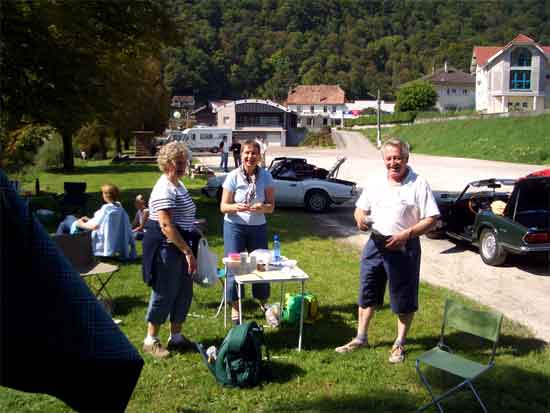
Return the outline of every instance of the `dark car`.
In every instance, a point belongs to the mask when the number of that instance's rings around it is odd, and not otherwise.
[[[438,203],[441,214],[437,232],[468,243],[478,247],[482,259],[486,264],[496,266],[503,264],[509,254],[525,254],[550,253],[550,176],[544,176],[544,173],[536,173],[517,180],[495,178],[470,182],[460,194],[443,193],[438,196]]]

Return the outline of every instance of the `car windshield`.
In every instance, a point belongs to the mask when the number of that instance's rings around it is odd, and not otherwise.
[[[468,198],[475,197],[481,195],[493,195],[501,197],[505,197],[510,195],[513,189],[513,185],[503,185],[497,184],[499,185],[469,185],[464,194],[462,198]]]

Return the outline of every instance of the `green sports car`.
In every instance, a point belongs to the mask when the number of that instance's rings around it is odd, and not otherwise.
[[[539,171],[517,180],[495,178],[470,182],[458,196],[448,193],[443,193],[438,196],[438,203],[441,214],[437,232],[462,241],[470,243],[478,248],[482,259],[486,264],[496,266],[503,264],[509,254],[550,254],[550,169]]]

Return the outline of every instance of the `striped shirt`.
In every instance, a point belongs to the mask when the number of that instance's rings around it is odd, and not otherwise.
[[[159,216],[158,211],[171,209],[171,217],[173,223],[182,229],[188,231],[192,230],[195,219],[196,207],[189,193],[182,182],[178,181],[180,185],[177,186],[170,182],[167,176],[163,174],[156,183],[152,191],[149,201],[149,219],[159,222]]]

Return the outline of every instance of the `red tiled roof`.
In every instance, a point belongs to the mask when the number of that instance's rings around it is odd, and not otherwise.
[[[525,35],[520,33],[519,35],[514,38],[511,42],[512,43],[534,43],[535,41],[529,37]]]
[[[525,35],[520,33],[511,41],[507,45],[502,47],[498,46],[475,46],[474,48],[473,55],[476,59],[476,65],[482,66],[486,64],[490,58],[500,51],[514,44],[532,44],[539,47],[543,50],[546,55],[550,54],[550,46],[543,46],[539,45],[531,38]]]
[[[337,85],[299,85],[288,92],[287,104],[341,104],[345,103],[345,92]]]
[[[476,59],[476,64],[480,66],[486,64],[489,59],[494,55],[500,51],[504,47],[494,46],[475,46],[473,54]]]

